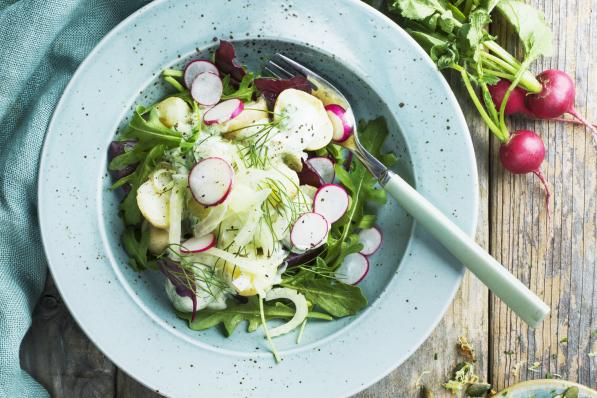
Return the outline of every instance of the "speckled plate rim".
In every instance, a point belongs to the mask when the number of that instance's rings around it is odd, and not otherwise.
[[[73,294],[72,289],[64,279],[64,271],[59,264],[60,257],[51,245],[53,241],[49,227],[51,217],[44,199],[48,197],[47,179],[51,154],[49,143],[54,135],[59,120],[53,117],[49,125],[41,158],[38,189],[39,197],[39,214],[42,237],[52,273],[55,277],[57,286],[70,310],[81,327],[103,352],[119,366],[141,382],[154,389],[161,384],[142,372],[137,372],[140,363],[133,364],[127,357],[116,354],[106,338],[106,330],[90,324]],[[351,383],[336,392],[349,394],[356,393],[384,376],[401,363],[424,341],[443,316],[459,286],[463,271],[462,267],[457,264],[440,249],[434,255],[438,262],[447,261],[452,271],[448,288],[442,291],[442,300],[435,303],[434,316],[426,318],[426,327],[418,331],[417,338],[412,339],[410,348],[399,357],[394,358],[382,366],[375,366],[375,376],[370,375],[356,383]],[[458,137],[465,150],[462,168],[468,171],[468,184],[467,189],[471,199],[468,205],[472,205],[472,212],[466,213],[458,221],[463,229],[471,235],[474,231],[477,219],[478,196],[477,174],[472,146],[464,118],[453,95],[443,77],[436,72],[440,91],[445,94],[452,111],[449,115],[455,118],[454,122],[461,132]],[[112,39],[120,31],[144,14],[168,1],[160,0],[149,4],[137,11],[110,32],[97,46],[80,66],[67,87],[53,115],[62,114],[68,96],[72,93],[75,82],[79,80],[95,57]],[[356,0],[348,0],[341,3],[354,9],[375,20],[394,26],[390,19]],[[397,27],[393,27],[393,34],[398,34],[403,41],[411,46],[409,50],[423,59],[428,68],[432,64],[425,54],[410,37]],[[430,238],[416,226],[412,236],[421,241],[424,245],[429,244]],[[411,271],[401,267],[386,292],[392,289],[395,281],[401,277],[407,278]],[[420,173],[415,173],[417,187],[422,177]],[[407,251],[421,249],[409,244]],[[423,192],[427,187],[423,184]]]
[[[534,380],[529,380],[517,383],[502,390],[493,396],[497,398],[501,397],[508,398],[525,398],[527,397],[519,394],[525,394],[538,391],[537,389],[545,390],[557,388],[561,388],[578,387],[579,391],[582,395],[581,398],[597,398],[597,391],[594,390],[586,386],[570,381],[557,379],[538,379]]]

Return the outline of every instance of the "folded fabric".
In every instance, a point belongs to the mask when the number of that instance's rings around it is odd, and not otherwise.
[[[49,396],[45,390],[20,368],[19,349],[23,338],[31,323],[31,312],[43,288],[46,275],[46,262],[41,242],[37,216],[37,165],[46,129],[54,107],[75,69],[100,39],[121,20],[147,1],[138,0],[0,0],[0,397],[6,398]]]

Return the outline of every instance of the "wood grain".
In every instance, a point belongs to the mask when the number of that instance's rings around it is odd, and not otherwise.
[[[33,324],[25,338],[21,348],[21,364],[35,378],[48,389],[52,397],[101,398],[114,396],[116,368],[93,344],[85,335],[76,324],[61,299],[51,278],[48,278],[44,292],[33,313]]]
[[[494,297],[490,304],[490,374],[495,385],[502,387],[520,380],[542,378],[550,373],[597,388],[596,361],[587,355],[595,348],[595,336],[591,342],[591,331],[597,327],[596,250],[596,205],[597,153],[590,136],[583,128],[554,122],[517,120],[512,123],[512,129],[530,129],[539,133],[544,140],[548,154],[543,169],[553,189],[552,218],[548,221],[540,186],[536,178],[529,176],[515,176],[504,171],[497,162],[492,162],[490,179],[491,239],[491,253],[550,305],[552,313],[542,326],[533,331],[528,328]],[[577,83],[576,105],[580,112],[595,119],[597,65],[592,59],[595,55],[595,11],[597,3],[585,0],[567,1],[542,1],[532,0],[532,4],[545,12],[546,18],[555,35],[555,52],[553,57],[540,60],[533,65],[533,70],[538,71],[553,68],[566,70]],[[516,48],[513,31],[504,24],[498,23],[495,30],[500,38],[509,38],[504,42],[511,50]],[[493,154],[497,153],[498,147],[494,140],[492,147]]]

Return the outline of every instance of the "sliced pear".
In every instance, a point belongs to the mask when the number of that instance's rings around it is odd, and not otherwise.
[[[155,190],[152,182],[148,180],[138,188],[136,197],[138,207],[144,218],[156,228],[167,229],[169,226],[169,192],[161,193],[157,193]]]
[[[285,117],[280,126],[281,130],[291,133],[299,136],[304,149],[311,150],[316,150],[324,147],[332,140],[333,134],[333,126],[326,112],[322,101],[312,95],[300,90],[292,89],[286,89],[280,93],[276,101],[274,109],[274,120],[278,120],[283,117]]]

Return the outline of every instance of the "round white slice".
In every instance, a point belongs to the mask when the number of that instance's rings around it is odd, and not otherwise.
[[[223,92],[223,85],[219,76],[209,72],[203,72],[196,76],[192,83],[190,90],[191,95],[195,101],[202,105],[214,105],[219,102]]]
[[[310,165],[320,176],[325,183],[332,183],[335,177],[334,163],[330,159],[326,157],[315,157],[307,160]]]
[[[157,228],[166,229],[169,227],[169,192],[163,193],[159,193],[155,190],[152,182],[149,179],[138,188],[136,197],[138,206],[141,213],[147,221]]]
[[[362,230],[359,234],[359,240],[363,245],[363,249],[359,252],[367,256],[374,254],[380,247],[382,243],[382,234],[380,230],[375,227],[370,228]]]
[[[318,246],[326,239],[329,227],[326,219],[322,215],[312,212],[302,214],[298,219],[297,219],[291,230],[290,239],[293,246],[300,250],[306,250],[314,248]]]
[[[184,81],[186,86],[190,89],[192,85],[193,80],[201,73],[208,72],[219,76],[219,72],[217,68],[214,64],[209,61],[205,60],[194,60],[189,63],[185,68],[184,73]]]
[[[280,93],[276,101],[274,109],[274,120],[279,120],[283,118],[280,127],[284,132],[297,135],[305,150],[315,150],[323,148],[332,140],[333,134],[333,126],[321,101],[312,95],[303,91],[295,89],[286,89]]]
[[[324,216],[330,224],[335,222],[342,217],[347,210],[349,205],[349,198],[348,194],[344,188],[337,184],[327,184],[320,187],[316,193],[314,198],[313,207],[314,211]]]
[[[369,268],[369,263],[367,257],[360,253],[352,253],[345,257],[340,267],[335,271],[335,278],[342,283],[353,285],[357,284],[367,275]]]
[[[225,201],[231,189],[234,175],[234,171],[227,161],[218,157],[208,157],[198,162],[191,170],[189,174],[189,187],[193,196],[197,202],[206,206],[210,206],[217,205]]]
[[[244,107],[244,103],[238,99],[228,99],[230,100],[223,101],[212,107],[204,114],[203,120],[206,125],[216,124],[220,124],[235,118],[241,114]]]
[[[208,250],[216,244],[216,237],[214,233],[210,233],[204,236],[194,237],[189,239],[182,243],[180,251],[183,253],[199,253]]]

